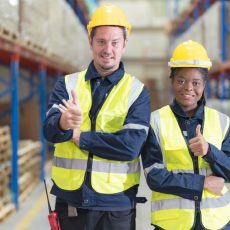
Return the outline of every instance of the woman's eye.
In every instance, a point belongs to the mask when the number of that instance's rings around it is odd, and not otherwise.
[[[183,80],[177,80],[177,82],[179,85],[183,85],[185,81]]]
[[[193,86],[199,86],[201,84],[198,82],[192,82]]]

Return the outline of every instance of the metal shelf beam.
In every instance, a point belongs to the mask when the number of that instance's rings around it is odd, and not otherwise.
[[[19,56],[15,54],[14,53],[11,57],[11,61],[10,65],[11,73],[12,92],[11,97],[12,97],[11,108],[12,115],[11,120],[11,126],[12,146],[12,177],[11,184],[12,198],[13,202],[15,205],[16,209],[18,209],[18,198],[19,194],[18,177],[18,149],[19,129],[19,85],[18,81],[19,75]]]
[[[39,70],[39,76],[40,82],[39,87],[40,105],[40,124],[43,124],[44,121],[46,117],[46,69],[44,65],[40,65]],[[40,127],[40,140],[42,144],[41,153],[41,163],[40,178],[42,181],[45,177],[44,167],[46,159],[46,144],[45,139],[43,133],[42,125]]]

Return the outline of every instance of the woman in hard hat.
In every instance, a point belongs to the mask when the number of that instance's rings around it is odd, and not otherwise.
[[[142,82],[125,71],[121,58],[127,43],[127,37],[131,29],[125,15],[121,9],[111,4],[107,4],[96,9],[88,25],[89,44],[94,58],[86,70],[63,77],[58,80],[51,95],[44,127],[45,138],[49,141],[55,143],[54,161],[52,167],[52,179],[54,183],[50,192],[57,197],[55,209],[59,217],[62,230],[134,230],[136,213],[135,209],[137,200],[136,196],[138,188],[140,175],[140,168],[139,157],[141,149],[147,137],[150,115],[150,99],[147,89]]]
[[[209,70],[212,65],[206,51],[202,45],[196,42],[189,40],[177,46],[169,63],[171,70],[170,76],[172,84],[174,99],[171,104],[151,113],[151,127],[145,148],[142,155],[145,174],[148,185],[152,191],[151,218],[152,225],[157,229],[175,230],[204,229],[230,229],[230,193],[229,187],[230,175],[230,133],[229,129],[230,123],[228,116],[206,106],[205,103],[204,92]]]

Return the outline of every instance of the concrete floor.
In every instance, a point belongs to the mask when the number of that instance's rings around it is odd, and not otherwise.
[[[21,206],[18,212],[13,214],[4,222],[0,224],[0,229],[3,230],[48,230],[50,229],[47,217],[48,213],[48,210],[44,186],[43,182],[41,182]],[[139,188],[139,196],[144,196],[148,198],[148,201],[144,204],[138,204],[137,207],[137,220],[136,218],[137,226],[136,230],[151,230],[154,228],[150,224],[150,195],[151,193],[146,184],[144,177],[142,173],[141,180],[141,185]],[[52,208],[54,208],[54,204],[55,196],[49,195],[51,203]],[[47,185],[49,191],[52,185],[51,180],[47,177]],[[49,169],[47,174],[49,176]]]

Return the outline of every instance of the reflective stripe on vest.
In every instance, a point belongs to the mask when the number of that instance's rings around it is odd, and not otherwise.
[[[127,164],[108,162],[94,161],[93,166],[93,171],[97,172],[101,172],[120,173],[136,173],[140,171],[140,166],[139,162],[125,163]],[[53,162],[53,166],[62,168],[67,169],[80,169],[85,170],[85,169],[87,165],[87,160],[77,159],[70,159],[58,157],[54,157]]]
[[[116,86],[111,90],[98,114],[96,122],[96,132],[115,132],[119,130],[128,128],[139,129],[143,129],[147,132],[149,128],[136,124],[123,124],[129,109],[138,97],[143,89],[143,84],[135,78],[127,74],[126,73]],[[138,158],[131,161],[114,161],[101,158],[94,155],[93,157],[91,179],[92,186],[96,192],[108,194],[111,194],[124,191],[133,186],[139,183],[140,171],[140,164]],[[80,188],[84,180],[87,166],[88,156],[88,152],[81,149],[71,141],[55,144],[55,156],[52,169],[52,177],[57,186],[65,190],[74,190]],[[83,114],[83,122],[81,126],[81,131],[91,131],[91,122],[88,115],[92,104],[90,81],[85,81],[85,75],[86,71],[65,76],[65,80],[66,88],[70,99],[72,99],[71,90],[75,90],[77,94]]]
[[[153,202],[152,203],[152,211],[157,211],[171,209],[180,209],[178,208],[185,209],[193,209],[195,208],[195,204],[194,201],[182,198],[176,198],[172,199],[168,199],[166,203],[164,200],[157,200]],[[228,190],[223,196],[219,196],[218,198],[215,197],[203,199],[201,203],[201,208],[204,209],[213,208],[214,204],[216,208],[222,207],[228,205],[230,202],[230,191]],[[225,189],[227,189],[226,186]]]
[[[151,124],[163,153],[163,164],[157,163],[145,169],[145,174],[147,174],[154,168],[164,168],[175,173],[194,173],[193,163],[185,141],[175,117],[169,106],[166,106],[161,109],[156,111],[151,114]],[[193,226],[195,209],[195,201],[185,199],[175,195],[152,192],[152,223],[164,229],[189,229]],[[226,183],[222,191],[223,196],[214,195],[204,189],[200,204],[202,223],[207,229],[219,229],[226,225],[230,220],[229,214],[230,212],[230,198],[229,183]],[[219,149],[221,149],[222,142],[229,127],[229,118],[225,115],[211,108],[205,107],[205,113],[203,135],[208,142],[214,145]],[[204,161],[202,157],[198,157],[199,173],[201,175],[207,176],[212,174],[212,171],[208,163]],[[211,123],[211,129],[209,126]],[[168,130],[174,130],[171,132]]]

